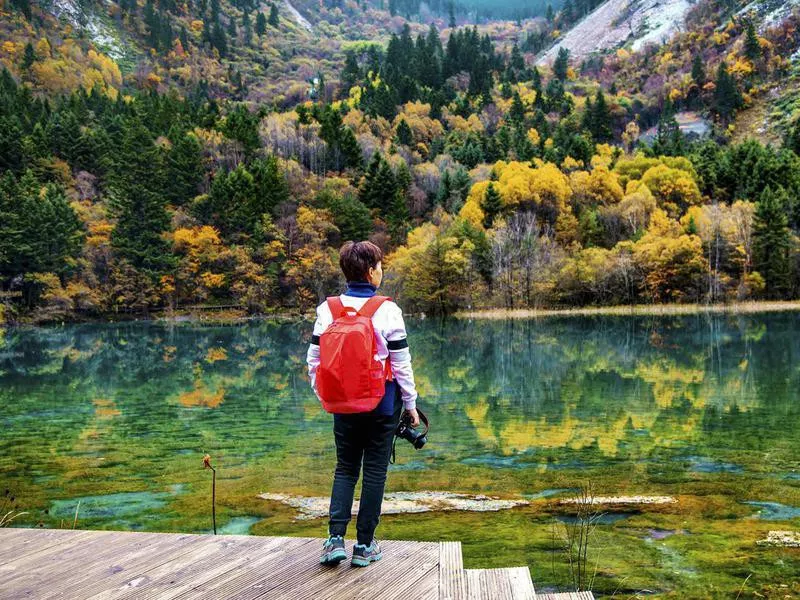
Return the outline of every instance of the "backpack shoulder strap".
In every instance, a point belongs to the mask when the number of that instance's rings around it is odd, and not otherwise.
[[[373,296],[367,300],[363,306],[358,310],[358,314],[371,318],[372,318],[375,313],[380,306],[386,301],[392,298],[385,296]]]
[[[332,315],[333,320],[336,320],[340,316],[344,309],[343,304],[341,300],[338,296],[333,296],[331,297],[327,297],[327,303]]]

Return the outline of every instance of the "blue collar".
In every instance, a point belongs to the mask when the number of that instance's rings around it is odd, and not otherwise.
[[[347,288],[344,293],[344,295],[355,297],[366,298],[372,297],[376,294],[377,288],[373,285],[364,281],[349,281],[347,284]]]

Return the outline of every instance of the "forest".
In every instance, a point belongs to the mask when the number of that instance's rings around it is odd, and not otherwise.
[[[389,32],[382,42],[345,39],[303,85],[287,94],[278,76],[262,86],[251,67],[260,43],[292,62],[282,51],[301,34],[276,4],[195,0],[187,4],[129,0],[114,4],[131,40],[148,51],[134,69],[115,59],[66,24],[58,25],[25,0],[13,0],[3,5],[0,92],[0,320],[64,320],[186,309],[197,306],[230,306],[253,315],[306,310],[341,286],[337,248],[348,239],[371,239],[385,251],[385,288],[409,311],[447,314],[462,308],[515,308],[796,298],[800,287],[800,128],[787,110],[781,139],[742,137],[739,118],[760,104],[778,82],[794,80],[793,55],[800,44],[800,14],[765,27],[732,0],[702,0],[689,12],[685,30],[666,42],[636,51],[626,47],[578,61],[562,48],[552,65],[537,63],[537,54],[597,4],[568,1],[516,25],[460,25],[446,14],[425,24],[392,15],[393,7],[341,6],[371,18],[380,13]],[[709,135],[685,135],[677,117],[690,111],[710,123]]]

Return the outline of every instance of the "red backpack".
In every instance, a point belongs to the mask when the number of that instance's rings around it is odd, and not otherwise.
[[[320,364],[317,371],[316,380],[317,391],[321,399],[323,407],[327,412],[341,414],[369,412],[378,405],[385,393],[385,381],[391,378],[390,362],[388,356],[383,367],[375,357],[377,352],[372,317],[381,304],[391,298],[382,296],[373,296],[358,310],[343,305],[339,297],[328,297],[327,302],[334,321],[320,336]]]

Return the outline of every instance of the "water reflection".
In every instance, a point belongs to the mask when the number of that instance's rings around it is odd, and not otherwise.
[[[423,406],[435,425],[429,448],[417,453],[406,452],[396,468],[407,472],[452,471],[465,467],[507,471],[585,470],[611,465],[654,465],[652,472],[745,477],[747,473],[790,474],[797,470],[799,410],[798,397],[800,345],[795,314],[650,318],[594,317],[496,321],[409,321],[410,343]],[[293,469],[295,479],[323,489],[328,483],[306,469],[330,462],[330,417],[322,412],[307,386],[304,359],[311,324],[262,322],[228,327],[142,323],[67,326],[55,328],[6,330],[0,346],[0,400],[3,404],[0,470],[6,478],[35,487],[49,482],[48,495],[69,494],[77,481],[119,480],[181,482],[174,463],[207,451],[223,456],[238,478],[274,459]],[[487,491],[503,492],[502,483],[486,482]],[[89,484],[81,486],[81,497],[92,494]]]

